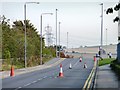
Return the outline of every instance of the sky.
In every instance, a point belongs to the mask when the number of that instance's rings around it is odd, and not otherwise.
[[[67,31],[68,33],[68,46],[69,48],[73,48],[83,46],[89,46],[100,45],[100,41],[101,21],[101,7],[100,3],[103,2],[104,4],[104,13],[103,40],[103,44],[106,45],[106,28],[107,30],[107,44],[117,44],[118,30],[118,23],[113,23],[113,19],[117,16],[118,16],[118,12],[115,12],[112,14],[107,15],[105,12],[106,9],[110,7],[114,7],[118,1],[119,0],[80,0],[82,1],[78,0],[62,0],[58,1],[52,0],[35,0],[34,1],[40,1],[40,4],[27,4],[27,19],[29,19],[37,29],[38,33],[40,33],[40,17],[42,13],[53,13],[53,15],[43,15],[43,34],[45,34],[45,28],[48,24],[49,25],[52,27],[52,32],[55,38],[56,34],[55,12],[56,7],[58,10],[58,22],[61,22],[60,27],[60,32],[61,36],[60,41],[61,45],[66,46],[67,44]],[[24,3],[28,1],[20,0],[17,0],[17,2],[14,0],[10,0],[9,2],[6,0],[1,0],[0,2],[0,6],[1,10],[0,11],[0,15],[5,15],[7,19],[8,18],[10,19],[10,23],[12,26],[12,22],[16,20],[24,20]],[[54,38],[54,44],[56,43]],[[28,0],[32,2],[33,0]]]

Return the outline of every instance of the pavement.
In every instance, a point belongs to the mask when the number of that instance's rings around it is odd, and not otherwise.
[[[115,73],[115,72],[111,70],[110,65],[111,64],[107,65],[106,65],[98,67],[98,69],[95,81],[96,83],[95,84],[95,88],[94,86],[95,90],[102,89],[106,90],[107,89],[120,90],[120,79],[119,81],[118,77]]]
[[[18,75],[31,72],[44,69],[49,68],[53,66],[55,66],[62,62],[64,59],[64,58],[59,59],[61,58],[55,58],[46,63],[45,64],[33,67],[30,67],[19,69],[14,70],[15,76]],[[2,74],[1,77],[3,79],[9,77],[10,77],[10,71],[4,71],[0,72]]]

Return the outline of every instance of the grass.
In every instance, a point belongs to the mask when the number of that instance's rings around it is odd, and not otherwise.
[[[43,57],[44,62],[42,63],[45,63],[54,58],[52,57],[45,58]]]
[[[2,68],[0,68],[0,71],[7,71],[11,69],[11,63],[9,62],[5,62],[3,63],[2,64]],[[15,61],[13,65],[15,69],[19,69],[24,68],[24,62],[22,62],[16,61],[16,63]],[[26,67],[31,67],[38,66],[40,61],[41,60],[34,60],[36,59],[33,60],[29,62],[27,62],[28,65],[28,63],[30,64]],[[52,57],[43,57],[43,63],[47,62],[52,59],[54,58]]]
[[[2,66],[1,70],[3,71],[7,71],[11,69],[11,64],[7,63],[3,63],[5,64],[2,64]],[[15,69],[25,68],[23,67],[25,66],[21,63],[18,63],[15,65],[13,65]]]
[[[113,58],[106,58],[102,60],[99,60],[99,66],[100,66],[108,64],[112,64],[110,63],[116,59]]]

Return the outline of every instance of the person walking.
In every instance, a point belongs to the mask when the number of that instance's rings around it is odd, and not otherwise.
[[[109,55],[109,58],[112,58],[112,53],[110,51],[108,55]]]

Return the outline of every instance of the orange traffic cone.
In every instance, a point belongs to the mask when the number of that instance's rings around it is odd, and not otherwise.
[[[70,62],[69,70],[70,69],[72,69],[72,66]]]
[[[11,68],[10,76],[14,76],[14,67],[12,65]]]
[[[64,75],[63,76],[62,64],[60,64],[60,70],[59,77],[63,77]]]
[[[82,62],[82,57],[80,57],[80,62]]]
[[[84,68],[87,68],[87,66],[85,62],[84,64]]]

